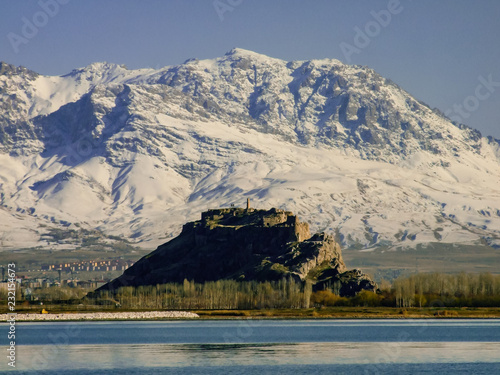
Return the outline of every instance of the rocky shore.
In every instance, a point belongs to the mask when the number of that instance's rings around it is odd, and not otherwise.
[[[67,313],[49,314],[31,313],[33,314],[20,313],[15,315],[16,321],[78,321],[119,320],[142,320],[165,319],[178,319],[197,318],[200,316],[194,313],[182,311],[151,311],[149,312],[116,312],[112,313],[108,312],[80,313]],[[0,314],[0,321],[6,321],[11,318],[14,314]]]

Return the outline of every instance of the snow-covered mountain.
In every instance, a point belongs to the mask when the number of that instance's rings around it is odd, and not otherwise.
[[[256,208],[280,207],[294,212],[312,225],[312,229],[336,232],[344,248],[408,247],[435,242],[500,247],[500,141],[483,137],[478,131],[453,123],[368,67],[346,65],[331,59],[288,62],[237,48],[214,60],[189,60],[179,66],[134,70],[113,64],[96,63],[60,77],[45,76],[3,63],[0,67],[0,248],[70,248],[86,244],[84,233],[102,233],[101,242],[125,239],[150,249],[179,232],[183,223],[198,219],[199,213],[209,208],[244,204],[248,196]]]

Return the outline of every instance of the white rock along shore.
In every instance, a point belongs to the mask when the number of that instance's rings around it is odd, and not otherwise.
[[[0,321],[6,321],[15,315],[15,321],[43,321],[92,320],[111,320],[115,319],[120,320],[144,320],[151,319],[174,318],[179,318],[183,319],[188,318],[197,318],[200,316],[194,313],[182,311],[151,311],[149,312],[98,312],[76,313],[65,313],[49,314],[34,313],[28,314],[24,313],[14,314],[0,314]]]

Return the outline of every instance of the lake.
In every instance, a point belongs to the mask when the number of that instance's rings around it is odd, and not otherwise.
[[[485,374],[500,373],[500,320],[442,320],[205,320],[191,321],[18,323],[16,335],[16,369],[8,373],[43,374],[61,373],[77,375],[90,374],[329,374]],[[6,358],[0,365],[2,371],[9,369]],[[6,332],[7,326],[2,324],[2,331]]]

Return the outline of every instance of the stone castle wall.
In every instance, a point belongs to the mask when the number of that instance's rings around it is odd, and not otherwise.
[[[270,235],[278,238],[285,239],[289,242],[301,242],[310,238],[309,224],[298,221],[298,217],[291,212],[275,208],[268,210],[264,210],[236,208],[222,208],[220,209],[211,209],[202,213],[200,221],[185,224],[183,228],[183,232],[193,230],[195,231],[195,237],[197,245],[202,245],[206,243],[209,236],[224,237],[229,238],[233,237],[242,225],[254,228],[255,234],[258,237],[262,235],[266,236]],[[265,230],[262,234],[257,235],[261,230]]]

